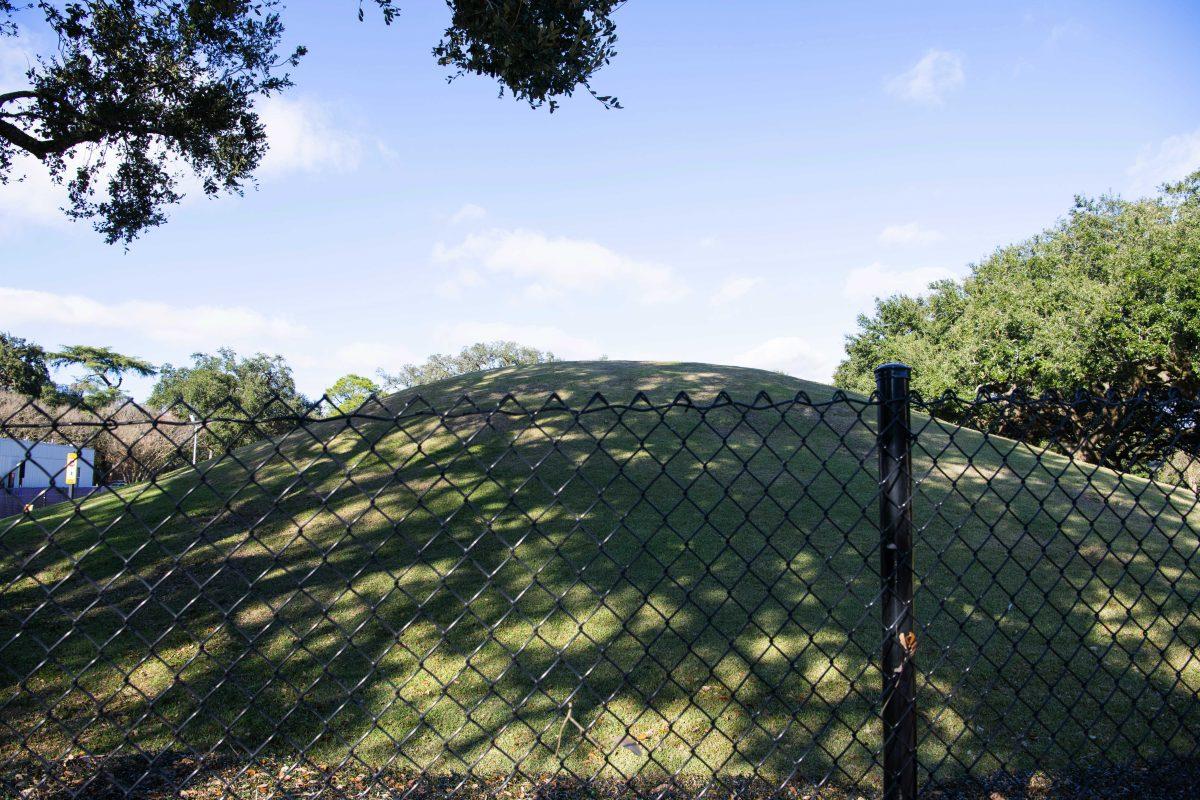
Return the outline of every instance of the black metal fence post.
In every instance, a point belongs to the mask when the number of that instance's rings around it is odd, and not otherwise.
[[[909,378],[911,368],[901,363],[887,363],[876,368],[878,403],[878,446],[879,454],[882,603],[883,610],[882,695],[884,800],[911,800],[916,797],[915,673],[912,657],[916,644],[913,620],[912,497]]]

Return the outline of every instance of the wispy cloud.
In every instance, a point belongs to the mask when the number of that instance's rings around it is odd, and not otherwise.
[[[335,347],[327,360],[328,363],[337,365],[337,370],[343,373],[353,372],[370,377],[375,375],[377,369],[394,370],[403,364],[412,362],[424,357],[424,354],[416,354],[409,348],[399,344],[374,341],[354,341]]]
[[[933,281],[956,277],[949,269],[938,267],[923,267],[906,270],[890,268],[876,261],[867,266],[853,270],[848,274],[844,287],[844,293],[847,298],[856,302],[868,302],[898,294],[906,294],[911,295],[923,293]]]
[[[710,304],[714,306],[722,306],[727,305],[743,297],[756,287],[763,283],[763,279],[759,277],[739,276],[734,276],[725,280],[713,293],[710,298]]]
[[[130,331],[156,341],[208,348],[216,343],[257,346],[302,338],[308,333],[305,327],[284,318],[264,315],[251,309],[238,306],[176,305],[153,301],[132,300],[108,303],[81,295],[0,287],[0,318],[7,324],[51,324],[68,328]]]
[[[539,232],[526,230],[493,230],[468,236],[455,246],[436,245],[433,255],[434,262],[458,266],[466,270],[485,271],[518,281],[529,297],[544,299],[572,292],[594,291],[604,288],[616,288],[627,292],[638,302],[651,304],[671,302],[680,299],[687,294],[687,287],[669,266],[620,254],[594,241],[562,237],[550,237]]]
[[[839,354],[817,348],[806,340],[795,336],[784,336],[769,339],[736,356],[739,365],[773,370],[816,381],[826,381],[831,377]]]
[[[1155,145],[1145,147],[1127,170],[1130,182],[1130,191],[1137,196],[1152,195],[1160,185],[1183,178],[1200,168],[1200,129],[1191,132],[1172,136]]]
[[[964,85],[965,77],[962,57],[955,53],[931,48],[908,70],[890,79],[886,85],[888,92],[899,99],[922,105],[936,106],[942,105],[949,94]]]
[[[260,174],[267,175],[295,172],[348,172],[358,167],[364,150],[363,142],[357,135],[340,127],[335,123],[332,112],[323,104],[310,98],[289,98],[276,95],[263,100],[258,106],[258,111],[266,130],[269,149],[261,165]]]
[[[942,240],[946,237],[939,231],[932,229],[924,228],[915,222],[903,224],[895,224],[884,227],[879,236],[881,242],[889,244],[917,245],[934,243]]]
[[[461,298],[466,290],[483,285],[484,277],[478,270],[471,268],[461,268],[448,277],[434,285],[435,291],[441,297],[452,300]]]
[[[487,217],[487,210],[481,206],[473,203],[467,203],[458,209],[455,213],[451,215],[448,221],[449,225],[455,225],[482,220]]]
[[[66,225],[67,220],[59,208],[67,202],[66,191],[49,179],[45,165],[32,156],[17,156],[12,163],[9,182],[0,188],[0,235],[11,233],[29,224],[45,225],[49,224]],[[29,86],[26,71],[36,63],[36,42],[25,35],[14,37],[0,36],[0,86],[9,89]]]
[[[27,72],[36,62],[36,49],[37,40],[31,39],[23,30],[19,36],[0,38],[0,83],[6,90],[28,86]]]
[[[68,201],[66,190],[51,180],[45,166],[37,158],[21,156],[13,160],[12,175],[8,183],[0,187],[0,235],[10,234],[22,229],[27,225],[52,225],[66,227],[70,222],[61,209]]]
[[[1045,46],[1050,49],[1070,41],[1087,38],[1089,30],[1083,23],[1073,19],[1067,19],[1052,25],[1046,35]]]

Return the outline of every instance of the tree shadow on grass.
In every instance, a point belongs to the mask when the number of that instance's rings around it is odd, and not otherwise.
[[[4,610],[0,615],[0,757],[8,774],[30,760],[57,763],[79,751],[99,755],[221,756],[245,766],[280,758],[377,780],[390,773],[441,776],[465,792],[480,791],[465,775],[489,780],[490,791],[552,775],[589,781],[641,781],[648,792],[677,779],[732,792],[750,775],[772,785],[878,788],[879,600],[877,505],[871,406],[850,400],[800,401],[751,408],[690,405],[497,406],[430,417],[417,405],[371,409],[168,476],[137,497],[102,497],[0,532]],[[927,785],[1031,766],[1052,769],[1113,742],[1134,743],[1109,755],[1132,759],[1194,748],[1195,672],[1171,648],[1195,641],[1195,572],[1165,557],[1142,558],[1151,545],[1184,554],[1182,538],[1164,546],[1130,533],[1129,521],[1083,524],[1075,505],[1050,515],[1066,478],[1044,475],[1028,451],[1006,457],[1017,477],[954,472],[979,443],[965,439],[933,460],[920,456],[917,622],[921,625],[921,762]],[[1121,607],[1153,644],[1158,660],[1147,666],[1131,647],[1134,628],[1118,626],[1104,648],[1105,613]],[[1109,590],[1083,578],[1108,571],[1085,560],[1099,536],[1123,567]],[[1030,492],[1031,501],[1015,504],[1008,491]],[[198,765],[180,784],[205,778]],[[117,783],[141,786],[135,770]]]

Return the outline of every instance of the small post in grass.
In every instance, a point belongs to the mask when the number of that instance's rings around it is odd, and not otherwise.
[[[909,366],[899,363],[886,363],[876,369],[878,412],[878,445],[879,454],[882,602],[883,610],[882,694],[884,800],[915,800],[917,787],[916,764],[915,672],[912,658],[916,645],[913,617],[912,496]]]

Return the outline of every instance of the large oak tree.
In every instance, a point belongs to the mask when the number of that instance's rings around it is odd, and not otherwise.
[[[180,180],[190,172],[209,195],[242,192],[270,145],[255,106],[256,100],[292,86],[291,72],[305,54],[304,46],[284,46],[283,0],[0,0],[0,36],[17,36],[27,29],[45,35],[48,45],[29,67],[22,85],[0,87],[0,184],[20,179],[31,162],[67,188],[67,215],[90,220],[109,243],[128,243],[149,228],[164,223],[166,209],[181,199]],[[452,17],[432,55],[455,73],[492,76],[517,99],[553,110],[559,99],[582,88],[608,106],[618,106],[615,98],[595,94],[589,80],[615,54],[616,32],[611,16],[624,0],[446,0]],[[373,0],[369,5],[389,24],[400,12],[394,0]],[[359,0],[359,19],[367,14]]]
[[[1151,464],[1171,458],[1170,448],[1186,447],[1190,456],[1200,456],[1200,425],[1193,400],[1200,395],[1200,171],[1153,198],[1133,202],[1114,197],[1080,199],[1061,223],[1021,243],[1002,248],[972,268],[964,281],[941,281],[920,296],[895,296],[878,301],[874,314],[860,316],[858,330],[847,338],[846,357],[834,375],[837,386],[868,393],[874,386],[873,367],[897,359],[913,366],[913,386],[929,400],[948,392],[961,398],[1034,397],[1048,393],[1060,402],[988,405],[1004,420],[983,421],[981,408],[948,402],[938,407],[949,418],[970,414],[969,424],[987,422],[1005,435],[1059,447],[1091,461],[1123,469],[1162,469]],[[1106,395],[1143,399],[1138,404],[1121,406],[1100,398]],[[1200,488],[1200,474],[1187,479]]]

